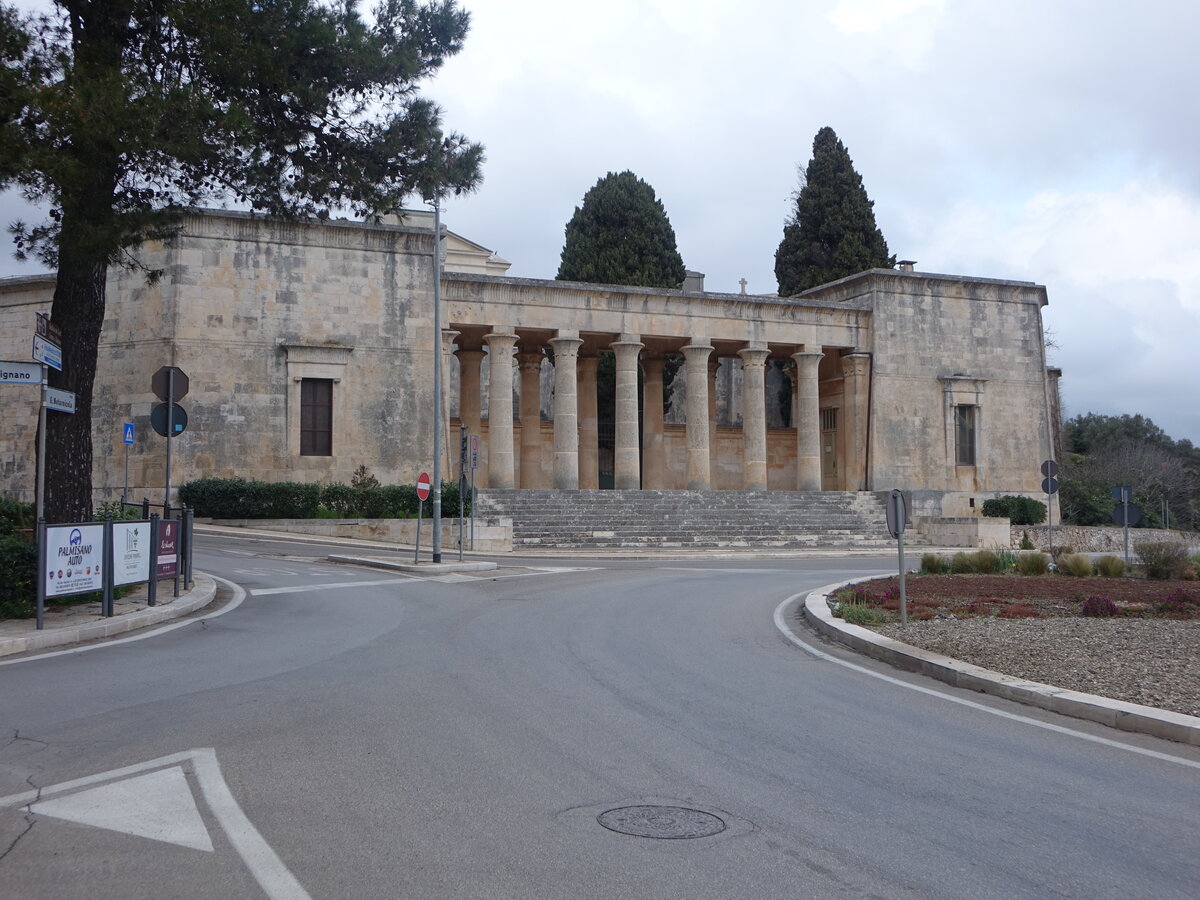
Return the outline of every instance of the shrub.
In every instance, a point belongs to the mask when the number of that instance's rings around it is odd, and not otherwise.
[[[353,487],[338,482],[321,486],[320,497],[320,506],[327,510],[332,518],[356,518],[359,514],[356,502],[357,493]]]
[[[1000,556],[994,551],[986,549],[981,549],[970,555],[970,560],[973,572],[979,574],[992,574],[1000,571]]]
[[[1039,552],[1023,553],[1017,556],[1016,563],[1017,569],[1022,575],[1031,576],[1046,575],[1051,560],[1047,554]]]
[[[1044,503],[1032,498],[1020,496],[1008,495],[986,500],[982,507],[982,514],[987,517],[1007,517],[1013,525],[1035,525],[1040,524],[1046,520],[1046,507]]]
[[[1015,603],[1006,605],[998,612],[997,617],[1006,619],[1017,618],[1029,618],[1040,617],[1040,611],[1034,606],[1027,603]]]
[[[1200,605],[1195,598],[1181,588],[1174,591],[1164,600],[1155,604],[1156,611],[1162,614],[1192,618],[1200,609]]]
[[[1148,578],[1156,580],[1182,579],[1188,564],[1188,556],[1187,549],[1183,543],[1171,541],[1144,541],[1136,544],[1135,549]]]
[[[1090,596],[1083,604],[1081,612],[1083,616],[1090,617],[1110,617],[1120,615],[1121,611],[1114,602],[1106,598],[1098,596]]]
[[[839,614],[847,623],[863,626],[882,624],[888,618],[885,612],[877,608],[863,604],[851,603],[839,605]]]
[[[1075,577],[1087,577],[1092,575],[1093,570],[1090,558],[1082,554],[1069,553],[1061,556],[1057,563],[1060,571],[1067,575]]]
[[[289,518],[312,518],[328,516],[338,518],[408,518],[417,515],[418,501],[414,485],[371,486],[368,477],[359,478],[360,486],[337,484],[320,485],[311,483],[250,481],[239,478],[220,478],[200,479],[180,486],[180,498],[201,516],[230,519]],[[458,484],[443,482],[442,491],[444,517],[458,517]],[[470,511],[469,496],[467,496],[467,515]]]
[[[957,552],[952,557],[949,563],[950,572],[954,574],[964,574],[974,572],[973,565],[970,555],[964,552]]]
[[[1029,536],[1028,531],[1023,531],[1019,547],[1022,550],[1032,550],[1036,548]]]
[[[27,543],[14,536],[0,536],[0,618],[23,618],[35,615],[37,564],[37,546]]]
[[[924,553],[921,558],[921,565],[920,570],[921,574],[929,574],[933,575],[942,574],[947,574],[950,570],[950,562],[944,557],[935,553]]]
[[[0,496],[0,536],[14,534],[28,528],[33,528],[35,524],[35,512],[32,504],[27,504],[5,496]]]
[[[1004,574],[1011,573],[1015,569],[1017,553],[1010,548],[1002,547],[992,549],[996,559],[996,565],[994,571],[998,574]]]
[[[1125,576],[1126,568],[1124,560],[1119,557],[1111,555],[1107,555],[1098,558],[1095,562],[1095,570],[1099,576],[1109,578],[1118,578]]]

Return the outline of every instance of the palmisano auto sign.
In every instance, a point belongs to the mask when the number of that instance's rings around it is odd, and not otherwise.
[[[47,597],[101,590],[103,585],[101,564],[103,556],[103,525],[75,525],[46,527],[46,550],[45,593]]]

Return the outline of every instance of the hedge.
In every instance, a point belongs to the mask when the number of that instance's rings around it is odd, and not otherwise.
[[[982,514],[987,517],[1008,517],[1013,525],[1037,525],[1045,521],[1047,513],[1045,504],[1032,498],[1021,496],[1006,495],[1006,496],[986,500],[982,507]]]
[[[337,483],[324,485],[308,483],[254,481],[241,478],[208,478],[188,482],[179,488],[180,501],[195,510],[195,515],[220,519],[337,518],[408,518],[417,516],[418,502],[415,485],[357,486]],[[445,517],[458,517],[458,484],[442,482],[442,507]],[[470,496],[466,500],[466,513],[470,514]],[[430,514],[431,508],[427,501],[425,513]]]

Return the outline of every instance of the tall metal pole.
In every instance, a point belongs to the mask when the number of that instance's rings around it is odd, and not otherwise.
[[[45,517],[45,461],[47,437],[46,433],[47,425],[47,419],[45,401],[48,382],[48,367],[44,362],[41,366],[41,375],[42,383],[39,394],[39,403],[37,461],[36,518],[40,521]],[[38,628],[42,627],[39,620]]]
[[[434,212],[433,305],[434,378],[433,401],[434,405],[433,428],[432,523],[432,562],[441,564],[441,523],[442,479],[441,466],[442,398],[442,340],[440,288],[441,268],[441,246],[440,197],[436,196],[431,200]]]
[[[163,519],[169,518],[172,465],[172,452],[174,391],[174,366],[168,369],[167,380],[168,384],[167,393],[167,425],[165,487]]]

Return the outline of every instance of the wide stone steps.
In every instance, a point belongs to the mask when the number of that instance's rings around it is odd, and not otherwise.
[[[513,521],[513,548],[533,547],[564,549],[745,548],[778,549],[827,548],[887,548],[895,545],[887,534],[883,494],[839,492],[628,491],[487,490],[479,492],[478,513],[485,517],[507,517]]]

